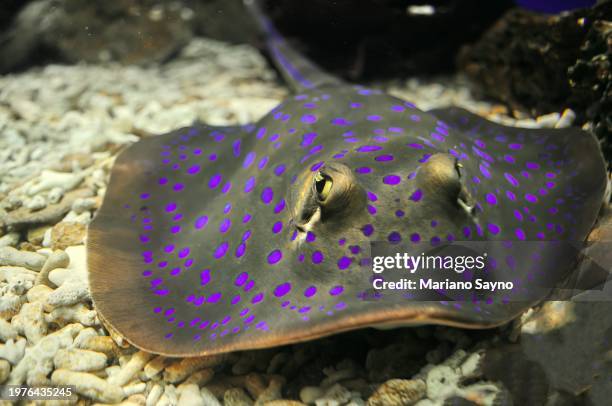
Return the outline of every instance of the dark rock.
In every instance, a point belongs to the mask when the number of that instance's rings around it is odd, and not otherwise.
[[[354,80],[365,80],[387,76],[407,76],[419,73],[431,74],[452,70],[457,50],[463,44],[476,39],[513,4],[509,0],[485,2],[474,0],[438,0],[425,3],[432,5],[435,11],[433,15],[410,13],[408,7],[425,4],[420,1],[372,0],[356,2],[349,0],[330,1],[326,0],[299,1],[289,0],[267,1],[266,10],[281,33],[292,40],[293,44],[325,69],[341,76]]]
[[[10,24],[13,19],[19,12],[28,2],[27,0],[4,0],[2,3],[2,7],[0,11],[0,30],[2,30]]]
[[[482,365],[485,378],[490,381],[501,382],[509,392],[515,405],[543,405],[547,398],[549,387],[545,371],[538,363],[528,359],[524,354],[518,344],[513,345],[500,346],[486,351]]]
[[[608,3],[609,8],[606,20],[595,20],[591,26],[584,42],[581,47],[578,60],[568,70],[568,76],[572,94],[571,103],[578,109],[584,112],[586,119],[595,123],[594,132],[603,142],[604,151],[609,161],[612,156],[612,20],[612,3]]]
[[[258,41],[257,35],[259,31],[255,22],[243,5],[243,0],[194,0],[189,2],[194,10],[193,25],[195,34],[232,43],[249,43],[253,45],[257,45]]]
[[[594,378],[593,385],[587,393],[582,396],[587,399],[582,404],[601,405],[606,405],[610,403],[610,396],[612,393],[612,379],[609,378],[612,376],[612,368],[609,362],[606,366],[606,374],[599,375]]]
[[[124,63],[146,64],[165,60],[177,52],[192,36],[191,18],[194,12],[181,2],[167,2],[152,0],[144,0],[137,2],[126,0],[95,2],[84,0],[37,0],[28,3],[19,13],[10,27],[0,35],[0,72],[5,72],[31,64],[44,62],[48,60],[60,62],[83,62],[118,61]]]
[[[40,0],[27,3],[23,2],[21,8],[13,8],[13,13],[7,13],[4,17],[4,23],[0,29],[0,74],[24,67],[31,63],[32,58],[45,59],[46,52],[42,52],[41,40],[44,29],[44,24],[52,14],[54,7],[52,1],[48,0]]]
[[[579,25],[576,20],[537,14],[522,9],[515,9],[510,11],[489,31],[477,43],[462,50],[459,60],[460,68],[481,85],[485,93],[509,103],[512,108],[526,108],[540,112],[557,110],[568,99],[570,92],[567,69],[577,58],[578,50],[586,33],[585,27]]]
[[[612,348],[612,304],[607,297],[606,301],[586,302],[566,302],[573,312],[573,320],[550,330],[523,332],[520,339],[521,349],[526,358],[540,365],[545,372],[549,382],[552,387],[576,396],[583,394],[593,387],[596,377],[605,377],[609,384],[612,371],[612,365],[605,361],[607,355]],[[552,317],[558,316],[553,312]]]
[[[509,104],[512,109],[526,110],[535,116],[570,107],[577,113],[577,125],[583,124],[587,120],[593,121],[596,133],[604,144],[604,150],[608,159],[612,159],[612,73],[610,68],[612,51],[612,32],[610,19],[612,15],[612,2],[607,1],[594,7],[554,16],[536,14],[525,10],[515,9],[508,12],[476,43],[463,48],[458,58],[458,65],[485,94]]]
[[[518,343],[495,346],[486,350],[482,363],[484,378],[490,381],[501,382],[511,395],[514,405],[609,405],[612,392],[612,356],[612,306],[608,297],[603,300],[590,302],[584,301],[549,302],[535,312],[523,327]],[[550,323],[534,328],[526,328],[528,322],[534,318],[548,318]],[[557,309],[554,303],[561,304],[571,312],[570,317]]]
[[[192,34],[189,20],[191,13],[179,2],[173,3],[151,0],[135,2],[127,0],[121,0],[105,2],[93,2],[85,0],[67,0],[57,11],[58,15],[55,20],[55,24],[46,31],[48,46],[56,47],[66,60],[74,62],[79,61],[93,62],[111,60],[127,63],[143,64],[162,61],[171,56],[187,43]]]
[[[370,381],[379,382],[398,377],[407,378],[411,377],[418,372],[423,365],[423,355],[428,351],[428,346],[424,343],[415,340],[412,342],[403,342],[394,344],[381,348],[372,348],[367,354],[365,365]]]
[[[178,51],[192,35],[201,35],[231,42],[261,44],[254,22],[240,0],[178,0],[171,2],[156,0],[94,2],[86,0],[33,0],[21,9],[13,7],[13,13],[5,18],[7,25],[0,27],[0,73],[44,62],[113,61],[138,64],[164,61]],[[299,40],[295,43],[326,69],[352,79],[370,79],[386,75],[404,76],[416,73],[434,73],[452,69],[456,52],[463,43],[474,40],[512,4],[512,0],[481,3],[477,0],[437,0],[430,2],[436,12],[432,15],[410,13],[408,7],[423,4],[417,1],[371,0],[361,2],[316,0],[308,2],[282,0],[268,3],[266,10],[282,33]],[[475,15],[472,10],[477,7],[479,12]]]
[[[467,399],[460,397],[453,397],[446,400],[445,401],[443,405],[446,406],[478,406],[478,403],[473,402]]]

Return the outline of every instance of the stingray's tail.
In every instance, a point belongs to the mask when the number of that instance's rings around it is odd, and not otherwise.
[[[275,28],[270,20],[263,12],[259,0],[244,0],[245,5],[256,21],[265,38],[267,47],[277,67],[281,72],[284,78],[292,89],[297,92],[318,87],[325,85],[338,85],[342,83],[341,80],[325,72],[291,47]]]

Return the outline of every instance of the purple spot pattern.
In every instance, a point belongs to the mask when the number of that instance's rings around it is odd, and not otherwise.
[[[207,135],[215,144],[197,143],[198,147],[190,147],[190,140],[201,135],[182,135],[162,148],[160,161],[164,172],[154,179],[155,185],[148,190],[136,192],[136,201],[125,207],[139,207],[162,199],[164,216],[148,209],[131,217],[143,216],[138,237],[142,246],[151,246],[155,233],[164,233],[163,244],[159,250],[144,251],[142,277],[150,278],[150,284],[160,306],[151,309],[164,317],[177,328],[192,328],[200,331],[193,339],[220,339],[224,336],[269,328],[266,320],[258,319],[256,305],[276,303],[306,321],[319,306],[311,298],[343,296],[344,286],[299,286],[288,269],[295,262],[347,272],[364,262],[359,247],[342,237],[335,250],[313,249],[295,256],[282,248],[293,232],[284,198],[288,185],[296,182],[295,163],[290,154],[278,154],[273,151],[290,144],[304,151],[301,166],[317,172],[333,159],[346,164],[369,185],[376,184],[367,194],[370,223],[360,226],[361,234],[370,240],[385,239],[392,243],[403,242],[439,244],[442,240],[451,241],[459,235],[468,239],[483,236],[521,240],[543,239],[552,234],[564,235],[567,228],[561,219],[556,224],[548,215],[560,218],[568,214],[558,186],[561,164],[543,155],[522,161],[522,154],[535,139],[524,136],[509,137],[502,134],[474,137],[457,142],[451,129],[439,120],[419,137],[412,136],[411,127],[426,125],[431,118],[421,113],[410,103],[393,104],[378,110],[378,114],[365,113],[368,99],[379,94],[374,90],[360,87],[345,116],[329,117],[324,114],[324,103],[334,100],[334,95],[312,97],[307,94],[294,96],[303,108],[298,112],[282,105],[273,110],[269,119],[283,122],[283,128],[273,123],[249,130],[258,143],[252,144],[221,131],[213,131]],[[466,173],[465,185],[478,203],[483,226],[464,226],[456,233],[435,234],[439,219],[432,219],[430,231],[412,229],[409,224],[416,202],[435,200],[428,189],[413,186],[419,170],[435,152],[447,152],[463,163]],[[193,306],[217,305],[242,306],[239,316],[224,315],[214,320],[181,319],[180,311],[164,306],[164,297],[175,294],[165,283],[167,276],[179,277],[191,270],[199,273],[201,286],[209,290],[201,294],[192,293],[184,299]],[[251,245],[264,240],[271,243],[261,270],[235,273],[234,291],[219,282],[225,264],[243,258],[248,264]],[[190,193],[195,179],[208,189],[199,196],[203,204],[195,215],[184,204],[184,193]],[[186,247],[182,237],[189,230],[215,242],[206,255],[201,255],[194,245]],[[345,146],[328,151],[324,125],[334,129]],[[258,272],[277,272],[278,282],[270,287],[258,286]],[[328,315],[351,306],[352,301],[344,299],[318,309]],[[236,159],[241,171],[237,176],[224,172],[218,163]],[[326,242],[309,231],[303,241],[317,247]],[[501,206],[510,208],[512,224],[494,214]],[[205,202],[211,199],[223,199],[223,211],[214,212]],[[376,217],[397,220],[397,231],[378,224]],[[275,219],[262,228],[256,214],[268,212]],[[388,202],[392,195],[397,201],[390,211],[380,201]],[[450,139],[454,147],[445,151],[441,145]],[[360,127],[364,121],[371,130],[368,136]],[[174,332],[165,332],[166,339],[173,340]],[[169,221],[176,223],[165,228],[160,225]],[[538,214],[543,207],[547,215]],[[405,173],[404,167],[413,167]]]

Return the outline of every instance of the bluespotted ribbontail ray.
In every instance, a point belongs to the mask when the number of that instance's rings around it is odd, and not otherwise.
[[[173,356],[196,356],[299,342],[362,327],[435,323],[478,328],[495,326],[511,320],[535,301],[507,301],[507,292],[496,291],[466,302],[431,301],[372,291],[369,242],[381,241],[432,247],[454,240],[488,241],[583,241],[596,220],[606,185],[605,164],[596,139],[579,129],[539,130],[504,127],[457,108],[423,112],[414,105],[374,89],[346,84],[324,73],[290,48],[252,4],[251,8],[268,36],[269,48],[279,68],[296,92],[255,124],[236,127],[216,127],[200,123],[159,136],[147,138],[127,148],[116,159],[102,207],[89,228],[88,251],[89,278],[94,304],[102,320],[140,349]],[[572,261],[547,268],[547,279],[562,280],[572,269]],[[501,264],[519,283],[532,276],[518,264]]]

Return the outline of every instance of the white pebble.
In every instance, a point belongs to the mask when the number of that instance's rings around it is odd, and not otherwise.
[[[9,378],[8,384],[21,384],[25,382],[29,383],[38,376],[46,376],[53,370],[53,358],[59,349],[63,348],[67,348],[71,346],[74,338],[79,331],[83,329],[83,326],[79,324],[70,324],[55,332],[44,337],[34,346],[27,348],[24,356],[13,369]]]
[[[69,173],[57,172],[49,170],[43,170],[39,178],[35,179],[26,191],[29,196],[33,196],[43,191],[59,187],[66,191],[74,189],[83,179],[84,174],[80,173]]]
[[[205,406],[222,406],[221,404],[211,391],[204,387],[200,389],[200,393],[204,402]]]
[[[10,364],[7,360],[0,359],[0,384],[4,383],[7,379],[10,373]]]
[[[170,363],[170,359],[164,356],[158,355],[147,363],[144,367],[143,371],[145,379],[151,379],[160,373],[165,368],[168,363]]]
[[[35,278],[34,276],[27,272],[23,272],[21,273],[12,275],[7,278],[7,284],[4,288],[5,291],[20,296],[25,294],[33,285]]]
[[[144,392],[146,388],[146,384],[143,382],[135,382],[130,384],[123,386],[123,391],[126,396],[130,396],[135,394],[139,394]]]
[[[561,116],[557,122],[555,123],[554,128],[565,128],[570,127],[573,123],[576,117],[576,115],[574,111],[568,108],[563,111],[563,112]]]
[[[315,401],[323,396],[323,390],[318,387],[312,386],[306,386],[300,390],[299,396],[302,402],[309,404],[314,403]]]
[[[24,207],[28,208],[29,210],[34,211],[40,210],[46,207],[47,203],[44,197],[40,195],[37,195],[32,198],[29,199],[25,202]]]
[[[539,128],[553,128],[560,118],[560,114],[556,112],[555,112],[537,117],[536,120],[539,126]]]
[[[40,271],[46,261],[46,257],[38,253],[25,251],[21,251],[11,247],[2,247],[0,250],[0,266],[16,266],[23,267],[35,271]]]
[[[50,204],[55,204],[59,202],[62,198],[64,194],[64,189],[60,187],[55,187],[51,189],[47,195],[47,199]]]
[[[116,403],[121,401],[125,396],[121,387],[111,384],[104,380],[90,373],[78,372],[71,371],[64,369],[58,369],[53,372],[51,379],[52,383],[56,385],[72,385],[76,386],[76,392],[86,397],[92,398],[94,400],[107,403]]]
[[[432,368],[427,375],[426,381],[427,389],[427,398],[434,400],[442,400],[447,399],[457,393],[458,387],[459,376],[451,367],[444,365],[439,365]]]
[[[19,233],[15,232],[11,232],[1,237],[0,238],[0,248],[5,247],[13,247],[17,244],[19,243],[20,235]]]
[[[324,392],[323,396],[315,400],[315,405],[320,406],[331,406],[343,404],[347,403],[351,399],[351,394],[349,390],[339,384],[335,384]]]
[[[12,318],[11,324],[21,333],[26,337],[29,343],[34,344],[38,343],[47,333],[47,324],[45,320],[43,309],[43,304],[39,302],[33,303],[25,303],[21,308],[19,313]]]
[[[97,337],[98,335],[94,328],[90,327],[89,327],[80,331],[78,335],[75,338],[73,344],[75,348],[84,348],[88,341],[91,337]]]
[[[193,384],[186,384],[178,386],[179,397],[178,401],[177,406],[207,406],[203,399],[199,389],[197,385]]]
[[[48,275],[50,281],[57,286],[61,286],[65,281],[69,279],[71,272],[71,271],[65,268],[55,268],[54,270],[50,271],[49,276]]]
[[[90,298],[88,282],[76,279],[69,279],[48,296],[47,303],[52,306],[69,306],[86,300]]]
[[[176,389],[173,385],[164,385],[164,391],[158,402],[156,406],[176,406],[178,401],[178,395]]]
[[[4,359],[11,363],[11,364],[15,365],[24,357],[26,345],[26,339],[21,338],[17,340],[10,339],[4,344],[0,344],[0,358]]]
[[[56,308],[44,317],[48,323],[56,322],[60,324],[76,322],[88,327],[99,324],[96,312],[87,308],[84,304],[80,303],[75,304],[75,305]]]
[[[54,364],[56,369],[65,369],[73,371],[82,372],[95,371],[103,369],[106,365],[107,361],[107,356],[101,353],[82,349],[71,348],[69,349],[61,349],[54,355]]]
[[[51,227],[44,233],[42,244],[41,242],[42,247],[47,247],[45,248],[51,247],[52,228]]]
[[[332,385],[337,382],[344,380],[353,378],[355,375],[355,371],[353,367],[341,369],[337,371],[332,368],[328,371],[323,372],[328,376],[319,384],[323,387],[328,387]]]
[[[163,390],[162,386],[158,384],[154,384],[148,394],[146,398],[146,401],[145,406],[152,406],[156,405],[163,392]]]
[[[475,352],[467,357],[463,362],[460,368],[461,374],[464,379],[473,377],[478,376],[480,372],[481,361],[483,354],[479,352]]]
[[[73,203],[71,209],[73,211],[77,214],[80,214],[86,211],[89,211],[95,208],[96,204],[96,202],[94,198],[77,198]]]
[[[153,354],[148,353],[143,351],[139,351],[131,357],[129,362],[122,367],[120,372],[113,376],[109,378],[109,383],[119,385],[121,386],[124,385],[137,375],[137,373],[142,370],[148,361],[152,358]]]
[[[17,337],[17,330],[7,321],[2,318],[0,318],[0,341],[6,342],[7,340],[14,339]]]

